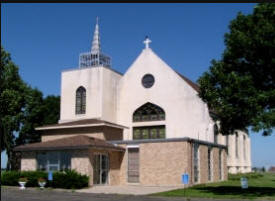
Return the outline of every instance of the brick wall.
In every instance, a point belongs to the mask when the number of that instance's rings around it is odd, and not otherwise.
[[[164,143],[145,143],[140,145],[140,185],[181,185],[181,175],[187,171],[188,159],[186,156],[188,155],[187,147],[188,143],[186,142],[168,142]]]
[[[180,142],[172,142],[150,143],[144,143],[139,145],[140,163],[140,185],[154,185],[161,186],[182,185],[181,177],[183,173],[188,173],[190,185],[193,185],[193,174],[192,147],[192,143],[185,141]],[[200,170],[199,183],[208,183],[208,161],[208,145],[199,144],[199,166]],[[213,147],[212,150],[213,169],[212,182],[219,181],[219,148]],[[127,159],[128,155],[127,149],[120,165],[120,185],[130,185],[127,181],[127,173],[128,163]],[[223,153],[223,163],[224,179],[227,179],[227,174],[226,161],[226,152],[223,148],[222,155]],[[123,145],[125,147],[127,146]]]
[[[207,183],[208,181],[208,146],[204,145],[200,145],[199,148],[199,159],[200,163],[199,167],[200,170],[199,183]]]
[[[77,150],[72,152],[71,167],[73,169],[82,174],[84,174],[90,176],[90,186],[92,183],[92,175],[93,171],[91,163],[92,154],[91,151],[85,150]]]
[[[31,171],[36,170],[37,165],[36,160],[36,153],[34,152],[22,152],[21,165],[21,171]]]

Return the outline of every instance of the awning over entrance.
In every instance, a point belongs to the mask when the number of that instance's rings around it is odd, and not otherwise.
[[[104,140],[99,139],[83,135],[79,135],[79,136],[70,137],[54,140],[44,142],[27,144],[25,145],[21,145],[14,148],[14,151],[36,151],[57,150],[69,150],[82,149],[97,148],[109,150],[120,151],[125,151],[124,147],[117,146],[113,144],[109,143]]]

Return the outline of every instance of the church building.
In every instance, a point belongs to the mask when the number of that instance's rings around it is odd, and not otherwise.
[[[61,75],[61,100],[60,119],[58,124],[46,125],[35,129],[41,133],[41,142],[18,146],[14,150],[22,153],[21,164],[21,170],[31,170],[60,171],[68,169],[73,169],[90,177],[90,185],[128,185],[159,186],[173,186],[182,185],[182,175],[188,173],[191,185],[195,184],[227,180],[228,171],[232,173],[251,171],[250,141],[249,136],[245,131],[239,131],[227,137],[218,133],[218,122],[213,119],[214,114],[198,96],[199,86],[184,76],[177,72],[162,60],[150,47],[150,40],[147,36],[144,42],[145,47],[125,73],[121,73],[112,68],[110,57],[101,51],[99,29],[97,22],[90,52],[80,54],[78,67],[74,69],[64,70]]]

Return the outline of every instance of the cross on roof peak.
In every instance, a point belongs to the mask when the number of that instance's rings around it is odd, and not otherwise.
[[[145,45],[145,49],[148,49],[149,47],[149,45],[152,41],[148,38],[150,37],[146,36],[144,41],[143,42]]]

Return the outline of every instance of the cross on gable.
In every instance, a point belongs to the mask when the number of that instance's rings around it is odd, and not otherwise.
[[[148,49],[149,48],[149,44],[152,42],[148,37],[147,35],[145,39],[143,42],[145,45],[145,49]]]

